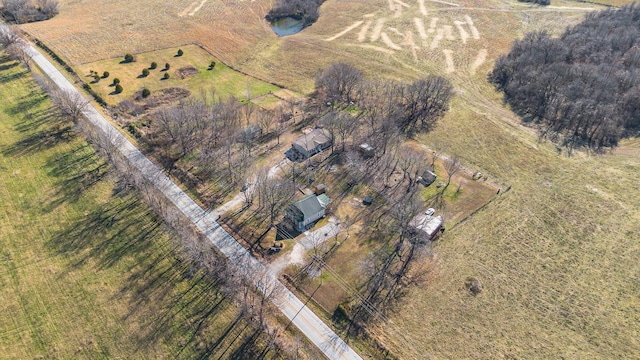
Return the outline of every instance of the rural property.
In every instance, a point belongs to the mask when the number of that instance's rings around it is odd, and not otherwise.
[[[640,358],[640,101],[640,6],[625,0],[170,0],[0,0],[0,306],[0,354],[7,358],[423,359]]]

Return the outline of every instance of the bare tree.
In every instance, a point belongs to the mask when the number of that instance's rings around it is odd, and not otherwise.
[[[41,13],[45,15],[47,19],[51,18],[58,14],[59,14],[58,1],[56,0],[35,0],[34,2],[35,6]]]
[[[364,285],[365,297],[363,306],[367,307],[366,311],[357,311],[358,316],[365,321],[371,319],[371,315],[375,315],[378,310],[384,312],[389,304],[404,294],[403,289],[409,284],[408,277],[409,272],[424,247],[428,242],[424,233],[415,229],[411,224],[412,220],[422,209],[422,203],[414,191],[404,196],[395,202],[390,213],[390,219],[381,230],[381,238],[386,240],[376,251],[372,252],[362,266],[363,274],[367,274]]]
[[[437,120],[441,117],[448,108],[448,103],[452,98],[454,93],[452,84],[445,78],[438,76],[429,76],[425,79],[416,81],[410,84],[398,88],[400,100],[403,108],[403,116],[400,120],[399,127],[402,131],[409,133],[416,131],[430,131],[435,125]]]
[[[259,204],[261,208],[265,209],[268,215],[271,224],[273,225],[284,209],[289,203],[293,197],[294,193],[294,189],[290,182],[284,181],[278,177],[268,177],[268,170],[264,169],[258,174],[255,185]]]
[[[258,126],[260,126],[264,134],[268,134],[270,132],[274,122],[274,118],[272,113],[268,111],[264,110],[261,110],[256,113]]]
[[[432,149],[430,166],[432,171],[435,171],[435,163],[437,160],[442,154],[442,147],[438,144],[433,144]]]
[[[7,47],[6,50],[9,55],[11,59],[17,60],[29,71],[31,71],[31,58],[21,45],[20,43],[13,43]]]
[[[450,183],[452,178],[462,167],[462,165],[458,156],[453,156],[445,158],[444,165],[444,169],[447,175],[447,187]]]
[[[349,103],[355,100],[356,90],[363,78],[363,73],[358,69],[346,63],[334,63],[328,68],[321,72],[316,79],[316,89],[319,93],[320,97],[324,101],[333,101],[345,103]]]
[[[2,0],[2,7],[4,12],[12,16],[13,20],[18,24],[26,22],[28,19],[28,12],[31,6],[33,7],[31,0]]]
[[[242,255],[236,259],[232,260],[232,268],[234,273],[240,274],[240,276],[231,275],[234,280],[232,285],[235,292],[239,295],[241,308],[243,313],[247,319],[255,321],[264,330],[267,326],[267,317],[271,312],[277,308],[284,293],[284,288],[270,272],[265,268],[260,266],[256,266],[247,255]]]
[[[171,142],[178,145],[181,157],[188,155],[200,142],[200,140],[203,136],[202,120],[205,116],[206,112],[206,105],[200,101],[190,100],[188,101],[181,101],[178,105],[168,109],[162,109],[155,114],[155,118],[161,129],[170,138]]]
[[[359,88],[360,92],[358,106],[361,111],[364,121],[368,124],[370,136],[378,133],[385,124],[390,123],[396,124],[399,121],[395,120],[402,115],[402,110],[400,105],[397,100],[398,88],[400,85],[394,82],[386,81],[370,81],[362,84]]]
[[[254,201],[255,197],[255,187],[254,185],[247,182],[245,185],[243,185],[242,191],[245,202],[246,207],[248,207],[252,205]]]
[[[48,19],[58,14],[58,0],[2,0],[3,10],[6,14],[10,15],[14,22],[19,24],[34,21],[40,21]]]
[[[0,29],[0,45],[1,47],[6,48],[13,44],[20,43],[24,42],[23,41],[19,34],[12,29],[8,28],[6,29]]]
[[[251,117],[255,110],[255,107],[249,102],[248,102],[242,105],[242,114],[244,118],[247,127],[249,126]]]
[[[403,172],[403,178],[408,181],[407,194],[415,184],[420,173],[424,171],[427,166],[425,157],[422,153],[407,145],[403,145],[398,153],[399,160],[398,165]]]
[[[222,150],[226,162],[226,166],[229,182],[232,186],[236,186],[244,177],[244,175],[248,168],[252,155],[250,146],[246,143],[237,144],[232,138],[225,141]]]
[[[341,146],[341,151],[344,152],[347,139],[357,130],[358,126],[358,119],[355,118],[348,113],[340,113],[335,119],[335,132],[338,136]]]
[[[285,133],[287,126],[287,125],[280,107],[276,110],[275,117],[275,121],[274,134],[276,135],[277,141],[277,145],[281,144],[280,143],[280,137]]]
[[[87,108],[89,103],[82,95],[75,91],[70,91],[62,89],[56,89],[51,92],[50,96],[52,100],[57,106],[62,115],[69,119],[75,124],[83,117],[83,113]]]

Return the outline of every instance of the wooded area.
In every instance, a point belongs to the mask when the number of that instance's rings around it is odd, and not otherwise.
[[[12,21],[19,24],[36,21],[41,21],[49,19],[53,17],[59,13],[57,0],[2,0],[0,3],[2,6],[2,12],[7,20]]]
[[[640,125],[640,7],[633,4],[614,10],[610,9],[588,14],[580,24],[565,31],[560,38],[552,38],[545,32],[534,32],[515,42],[509,54],[498,59],[490,78],[497,88],[505,92],[505,100],[528,122],[533,122],[539,126],[542,137],[550,138],[569,151],[581,146],[599,150],[616,146],[621,138],[639,135]]]
[[[325,0],[277,0],[273,8],[269,11],[265,17],[266,21],[273,21],[285,17],[291,17],[300,20],[304,20],[304,25],[307,26],[317,21],[319,14],[319,8]]]

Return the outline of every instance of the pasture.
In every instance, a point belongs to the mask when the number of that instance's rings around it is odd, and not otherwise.
[[[546,8],[514,1],[393,1],[373,0],[327,1],[322,7],[319,21],[299,34],[277,39],[262,19],[272,1],[207,1],[196,13],[191,1],[163,2],[158,12],[154,1],[145,0],[134,5],[120,0],[99,1],[62,1],[61,14],[50,21],[25,25],[24,29],[76,65],[120,56],[127,52],[140,53],[198,42],[216,58],[254,76],[303,92],[311,91],[316,70],[336,61],[349,61],[370,75],[410,80],[432,72],[450,77],[458,92],[447,115],[432,132],[415,139],[427,146],[438,142],[447,154],[460,156],[464,163],[504,185],[513,185],[511,190],[444,236],[433,247],[435,258],[427,287],[412,290],[405,303],[392,310],[388,321],[371,328],[372,333],[399,358],[586,358],[637,357],[640,352],[640,262],[640,191],[636,177],[640,169],[640,142],[631,139],[610,153],[599,155],[578,152],[568,158],[521,123],[519,118],[503,105],[502,98],[485,79],[495,59],[508,51],[512,41],[527,31],[545,29],[555,34],[580,20],[585,13],[600,6],[582,2],[556,1]],[[479,281],[483,292],[472,296],[465,284],[470,277]],[[345,261],[345,268],[358,265]]]

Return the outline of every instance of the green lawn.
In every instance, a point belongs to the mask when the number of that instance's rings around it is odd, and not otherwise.
[[[218,96],[226,97],[232,95],[242,99],[258,97],[280,89],[276,86],[243,74],[228,67],[216,59],[196,45],[187,45],[179,48],[171,48],[145,53],[135,54],[136,61],[131,63],[123,63],[124,57],[77,65],[76,70],[105,101],[111,104],[116,104],[125,99],[130,98],[139,90],[146,87],[150,90],[152,95],[161,89],[180,87],[197,94],[202,90],[209,92],[213,88]],[[180,68],[194,67],[199,72],[183,79],[179,75]],[[124,91],[119,94],[114,94],[113,78],[119,78]],[[100,79],[96,84],[90,76],[92,70],[96,72],[102,76],[105,71],[109,72],[109,77]],[[143,77],[142,72],[146,67],[149,71],[149,76]],[[157,69],[148,69],[153,61],[157,63]],[[177,56],[178,49],[183,49],[183,56]],[[169,73],[170,79],[162,79],[165,73]],[[170,69],[165,71],[166,62],[170,64]],[[213,69],[209,68],[212,61],[216,63]]]
[[[204,357],[226,358],[250,353],[247,338],[254,333],[238,315],[238,309],[219,292],[213,284],[205,280],[177,255],[173,234],[135,194],[119,191],[107,165],[65,122],[58,119],[51,104],[24,69],[5,57],[0,57],[0,182],[0,326],[0,359],[52,358],[189,359]]]

